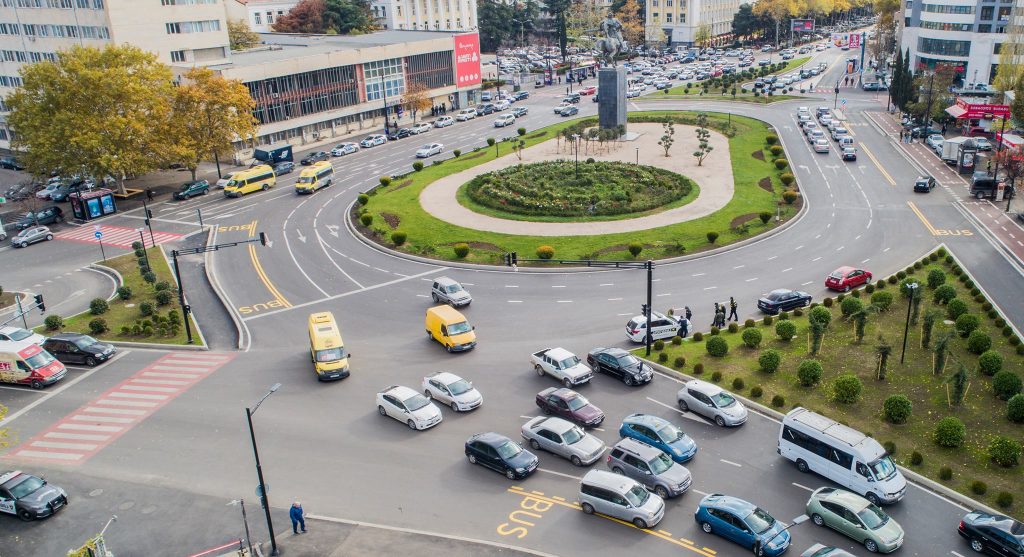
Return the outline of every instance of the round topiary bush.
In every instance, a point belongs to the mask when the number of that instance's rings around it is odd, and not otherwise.
[[[886,282],[891,285],[895,285],[898,281],[899,280],[897,276],[896,275],[892,275],[892,276],[887,277]]]
[[[706,233],[706,237],[709,243],[714,244],[717,239],[718,239],[719,235],[719,233],[714,231],[710,231]]]
[[[654,350],[659,351],[663,350],[665,345],[664,341],[659,339],[660,340],[656,340],[653,344]]]
[[[887,311],[892,305],[894,299],[893,294],[887,291],[883,291],[879,290],[872,294],[870,299],[872,305],[876,306],[881,311]]]
[[[627,245],[627,251],[635,258],[642,252],[643,248],[642,244],[637,242],[633,242]]]
[[[830,308],[832,307],[834,303],[833,298],[829,297],[827,297],[823,300],[823,304],[825,308]]]
[[[466,257],[469,253],[470,249],[468,243],[456,243],[453,247],[454,254],[457,258],[462,259]]]
[[[658,354],[658,362],[663,363],[667,362],[668,358],[669,357],[667,353],[663,352],[662,352]]]
[[[378,180],[381,186],[381,187],[385,187],[389,186],[392,182],[392,178],[389,175],[379,176]]]
[[[396,246],[401,246],[406,242],[407,238],[407,233],[403,231],[396,230],[391,233],[391,239],[392,243]]]
[[[785,311],[781,311],[777,316],[777,317],[780,321],[782,320],[786,320],[790,319],[790,315],[789,312]],[[797,311],[800,309],[798,308],[797,308],[793,311]]]
[[[723,357],[728,353],[729,347],[727,341],[720,336],[713,336],[707,340],[705,344],[706,351],[713,357]]]
[[[374,219],[373,215],[369,214],[370,213],[366,213],[360,216],[360,221],[363,226],[367,227],[371,226]]]
[[[928,272],[926,282],[928,288],[935,290],[946,283],[946,274],[940,269],[933,269]]]
[[[63,319],[58,315],[50,315],[45,318],[44,322],[45,328],[49,331],[55,331],[61,329],[63,326]]]
[[[966,428],[964,424],[960,419],[950,416],[939,421],[935,428],[934,439],[937,444],[944,447],[955,448],[962,446],[966,438]]]
[[[693,340],[697,342],[698,342],[702,341],[704,336],[703,333],[698,331],[693,334]]]
[[[867,294],[871,294],[875,292],[875,288],[874,284],[868,283],[867,285],[866,283],[864,290]]]
[[[980,320],[975,314],[965,313],[955,319],[955,327],[960,336],[967,338],[966,337],[980,326]]]
[[[170,283],[167,281],[160,281],[154,285],[155,290],[158,291],[170,290]]]
[[[711,377],[711,381],[715,383],[719,383],[722,379],[722,373],[718,371],[716,371],[712,373]]]
[[[132,291],[131,287],[126,286],[122,286],[117,289],[117,294],[120,299],[125,301],[131,299],[132,295]]]
[[[774,395],[771,402],[772,406],[777,408],[785,406],[785,399],[783,395]]]
[[[756,321],[753,319],[749,318],[745,320],[744,325],[745,328],[751,328],[756,326]]]
[[[784,169],[789,165],[788,161],[784,158],[779,158],[774,161],[774,163],[775,167],[779,170],[783,170]]]
[[[1010,398],[1007,404],[1007,418],[1011,421],[1017,423],[1024,423],[1024,394],[1018,393]]]
[[[1005,467],[1011,467],[1019,464],[1022,450],[1020,443],[1008,437],[1002,436],[997,436],[993,438],[988,447],[988,455],[991,460],[1000,466]]]
[[[779,179],[783,184],[784,186],[789,187],[795,180],[795,176],[789,172],[780,174]]]
[[[762,352],[758,358],[759,368],[762,372],[769,373],[775,373],[778,369],[781,363],[782,359],[781,353],[777,350],[769,349]]]
[[[901,424],[906,423],[912,413],[912,402],[907,396],[900,394],[896,394],[888,397],[883,404],[883,412],[887,421],[896,424]]]
[[[917,451],[913,451],[910,458],[910,464],[916,466],[920,466],[923,462],[923,455]]]
[[[737,322],[730,322],[728,326],[728,331],[731,333],[735,333],[739,330],[739,326]]]
[[[883,441],[883,448],[886,454],[891,455],[896,455],[896,446],[894,442],[890,441]]]
[[[772,155],[777,156],[783,153],[783,148],[779,145],[772,145],[769,149],[769,151]]]
[[[961,315],[968,311],[967,303],[958,298],[954,298],[947,303],[946,313],[948,318],[952,320],[956,320]]]
[[[992,387],[997,397],[1003,400],[1008,400],[1022,391],[1022,381],[1020,377],[1012,371],[1007,370],[1003,370],[996,373],[992,380]]]
[[[163,290],[155,293],[154,297],[156,302],[160,306],[165,306],[170,304],[173,300],[173,294],[169,291]]]
[[[770,145],[775,145],[778,141],[778,136],[773,134],[768,134],[765,139],[767,144]]]
[[[673,345],[677,345],[675,346],[681,345],[683,338],[677,335],[673,337],[672,337],[671,341]]]
[[[1014,500],[1013,494],[1003,491],[997,495],[996,500],[996,504],[1003,509],[1012,507]]]
[[[855,403],[860,397],[863,387],[862,381],[856,376],[852,374],[844,374],[837,377],[832,383],[833,395],[833,399],[838,402],[847,403]]]
[[[776,336],[781,340],[785,341],[789,341],[795,337],[797,332],[797,328],[796,324],[789,320],[783,320],[785,321],[780,321],[776,324],[775,329]]]
[[[423,162],[419,161],[415,161],[412,166],[414,171],[418,172],[423,170],[424,166]]]
[[[783,200],[787,205],[791,205],[797,200],[799,196],[798,192],[792,189],[788,189],[782,193]]]
[[[743,390],[745,387],[745,383],[743,379],[739,377],[735,377],[732,382],[732,386],[734,390],[739,391]]]
[[[970,489],[974,494],[979,495],[984,495],[987,491],[987,485],[984,481],[976,480],[970,483]]]
[[[761,331],[755,328],[752,328],[743,330],[742,337],[743,343],[749,348],[757,348],[760,344],[762,340],[762,335]]]
[[[820,323],[827,327],[830,323],[832,316],[831,312],[827,307],[817,306],[812,308],[809,314],[809,322],[815,323]]]
[[[101,298],[95,298],[90,301],[90,313],[93,315],[100,315],[107,312],[109,308],[107,301]]]
[[[698,363],[694,365],[693,372],[694,375],[700,375],[704,372],[704,368],[703,363]]]
[[[720,331],[720,329],[716,326],[712,326],[710,329],[709,334],[713,336],[719,335]]]
[[[358,195],[357,200],[360,205],[363,206],[367,205],[369,200],[369,196],[364,193],[362,193]]]
[[[853,297],[849,297],[844,299],[843,299],[840,305],[841,313],[844,317],[848,317],[862,310],[863,308],[863,303],[860,299]]]
[[[990,336],[981,330],[975,330],[968,336],[967,347],[969,351],[975,354],[980,354],[990,349],[992,345],[992,341]]]
[[[536,253],[537,257],[541,259],[552,259],[555,253],[554,247],[544,245],[537,247]]]
[[[762,322],[763,325],[768,326],[772,325],[773,321],[774,321],[772,316],[768,315],[767,315],[763,317]]]
[[[822,365],[817,360],[804,360],[799,366],[797,370],[798,379],[801,385],[805,387],[813,386],[819,382],[823,373]]]
[[[990,350],[983,353],[979,358],[979,371],[988,376],[993,376],[997,373],[1002,370],[1003,362],[1003,358],[1000,353],[993,350]]]
[[[152,303],[148,302],[142,302],[139,306],[140,314],[145,317],[150,316],[154,313],[154,307]]]
[[[676,356],[673,362],[675,368],[680,369],[684,367],[686,362],[685,357],[681,356]]]
[[[953,472],[951,468],[947,466],[942,466],[939,471],[939,478],[944,481],[948,481],[952,479],[953,475]]]
[[[95,318],[90,321],[88,325],[91,332],[95,335],[101,335],[109,330],[106,320],[102,318]]]
[[[763,394],[763,388],[759,386],[755,386],[751,388],[750,392],[750,396],[753,398],[759,398],[764,395]]]

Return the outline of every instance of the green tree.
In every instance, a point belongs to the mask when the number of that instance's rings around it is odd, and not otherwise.
[[[481,50],[485,52],[496,52],[502,44],[506,44],[511,36],[513,30],[509,23],[513,17],[513,7],[501,0],[478,0],[477,8]]]
[[[604,16],[598,3],[588,0],[572,0],[568,10],[565,15],[567,40],[578,48],[590,50],[594,47],[597,30]]]
[[[324,32],[324,13],[326,9],[325,0],[302,0],[285,14],[278,17],[272,27],[275,32],[294,33],[313,33],[318,34]]]
[[[896,58],[894,62],[890,85],[890,95],[895,105],[900,108],[904,106],[905,102],[902,96],[902,85],[904,77],[903,58],[903,50],[897,50]]]
[[[969,387],[969,378],[967,369],[963,364],[959,364],[957,372],[947,381],[951,384],[949,399],[949,403],[953,406],[959,406],[963,401]]]
[[[694,44],[702,48],[709,46],[712,38],[711,26],[705,23],[698,26],[694,34]]]
[[[697,159],[698,167],[702,165],[703,160],[712,152],[713,148],[709,143],[710,132],[707,128],[708,122],[708,118],[706,113],[699,113],[696,119],[697,129],[695,133],[698,139],[698,148],[694,151],[693,156]]]
[[[35,176],[47,176],[54,171],[102,178],[109,175],[119,180],[119,190],[124,193],[123,178],[128,175],[140,175],[152,170],[163,162],[155,154],[168,152],[166,124],[174,95],[170,68],[158,62],[156,55],[133,46],[109,44],[101,48],[75,46],[58,52],[56,61],[45,61],[25,66],[20,70],[24,84],[6,98],[11,111],[7,121],[17,132],[13,140],[14,147],[23,153],[18,157]]]
[[[753,35],[763,28],[763,21],[754,12],[751,4],[745,3],[740,5],[732,21],[732,28],[733,34],[737,37],[745,37]]]
[[[1011,105],[1011,112],[1012,116],[1015,121],[1024,121],[1024,79],[1018,81],[1016,88],[1014,90],[1015,95]]]
[[[229,38],[230,50],[242,50],[254,47],[260,43],[259,35],[251,30],[246,22],[242,20],[229,20],[227,23],[227,29]]]
[[[566,16],[572,0],[547,0],[545,3],[547,11],[552,17],[554,29],[553,29],[563,62],[567,59],[567,41]]]
[[[375,29],[374,20],[370,8],[369,0],[326,0],[323,16],[324,25],[327,32],[332,32],[342,35],[367,33]]]
[[[226,79],[207,68],[197,67],[184,74],[183,81],[174,91],[175,98],[169,136],[175,158],[189,170],[195,181],[198,163],[214,154],[221,156],[232,152],[232,143],[236,137],[247,139],[256,135],[257,123],[252,113],[255,104],[247,87],[239,81]]]
[[[956,97],[950,90],[956,77],[955,66],[947,63],[937,63],[934,68],[927,69],[920,71],[914,76],[913,89],[919,91],[918,99],[908,104],[909,110],[920,117],[926,123],[931,119],[940,118],[945,115],[945,109],[954,103]]]
[[[673,123],[671,121],[663,123],[663,134],[657,144],[662,147],[664,151],[665,157],[669,157],[669,151],[674,141],[674,132],[675,132]]]

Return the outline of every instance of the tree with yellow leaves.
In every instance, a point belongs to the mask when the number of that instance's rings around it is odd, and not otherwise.
[[[704,23],[699,25],[695,31],[694,38],[694,44],[701,48],[705,48],[709,46],[711,42],[712,36],[711,25]]]
[[[1024,46],[1022,38],[1021,29],[1016,26],[1010,26],[1007,40],[1002,43],[997,70],[993,85],[996,89],[1002,93],[1015,90],[1021,82],[1021,78],[1024,74],[1024,65],[1022,65],[1022,56],[1024,56]]]
[[[627,0],[615,14],[623,27],[622,31],[623,37],[627,43],[630,51],[635,51],[636,48],[644,43],[645,37],[645,23],[641,14],[641,7],[637,0]]]
[[[407,105],[413,116],[413,123],[415,123],[418,112],[422,112],[428,110],[432,107],[432,101],[429,95],[429,89],[424,83],[413,81],[408,84],[402,98],[403,104]]]

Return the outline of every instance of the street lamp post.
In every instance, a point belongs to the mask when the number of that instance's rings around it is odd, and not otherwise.
[[[233,506],[237,504],[241,506],[241,510],[246,538],[246,540],[249,550],[249,555],[250,557],[254,555],[249,528],[247,520],[247,517],[244,505],[244,499],[240,499],[238,500],[233,500],[226,504],[229,506]]]
[[[575,158],[575,175],[578,179],[578,167],[579,169],[578,161],[578,157],[580,134],[572,134],[573,143],[573,147]]]
[[[252,421],[252,416],[262,403],[266,399],[280,388],[281,384],[276,382],[270,389],[255,405],[252,409],[246,407],[246,414],[255,460],[258,479],[258,491],[265,514],[271,543],[271,556],[275,556],[279,555],[274,532],[267,494],[267,487],[264,480],[255,437]]]
[[[837,80],[834,90],[835,94],[834,105],[834,109],[838,108],[837,107],[838,101],[838,96],[840,88],[840,83],[838,79]]]
[[[904,360],[907,343],[911,312],[914,300],[919,284],[914,282],[906,285],[906,286],[910,291],[910,295],[903,338],[903,342],[900,362],[902,366]]]

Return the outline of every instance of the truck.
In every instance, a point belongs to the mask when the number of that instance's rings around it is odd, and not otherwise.
[[[969,137],[955,137],[957,138],[946,139],[942,144],[942,149],[940,157],[946,164],[956,165],[959,160],[959,152],[962,145],[968,148],[974,148],[973,140]]]
[[[593,372],[578,356],[563,348],[547,348],[531,354],[530,361],[539,376],[550,375],[559,381],[567,388],[587,383],[593,376]]]
[[[293,162],[293,145],[286,143],[280,143],[275,145],[260,147],[255,149],[253,166],[260,164],[266,164],[272,166],[279,162],[288,161]]]

